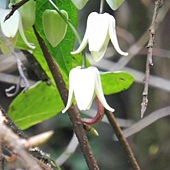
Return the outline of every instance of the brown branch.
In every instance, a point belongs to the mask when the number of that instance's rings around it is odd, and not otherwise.
[[[90,170],[99,170],[99,168],[96,161],[94,156],[91,150],[85,131],[83,127],[83,123],[82,122],[79,114],[77,110],[73,104],[68,111],[68,114],[73,126],[73,128],[78,139],[80,146],[81,149],[87,164]],[[52,57],[43,39],[42,40],[34,25],[34,31],[42,50],[45,58],[47,62],[54,79],[57,87],[60,93],[62,99],[65,105],[66,105],[68,96],[68,91],[66,87],[65,83],[60,72],[59,68],[57,64]]]
[[[46,170],[55,170],[59,169],[58,167],[50,157],[49,154],[44,153],[44,152],[37,147],[29,148],[29,153],[36,158],[40,165],[42,167]],[[28,138],[23,131],[18,128],[13,121],[9,118],[7,114],[1,106],[0,107],[0,111],[1,111],[4,118],[5,118],[5,122],[4,122],[6,126],[12,130],[16,135],[22,139],[28,139]]]
[[[145,84],[143,93],[142,94],[143,97],[141,105],[141,116],[142,118],[146,110],[148,103],[148,91],[150,75],[150,69],[153,64],[152,58],[153,54],[153,48],[155,33],[157,20],[158,12],[160,8],[163,4],[164,1],[162,0],[155,0],[155,4],[153,16],[151,25],[149,31],[150,31],[149,40],[147,47],[148,49],[146,65],[145,80],[144,79]]]
[[[42,170],[38,163],[29,153],[24,147],[21,139],[9,128],[4,124],[5,119],[0,110],[0,143],[1,145],[5,145],[7,147],[19,156],[21,157],[25,164],[25,166],[31,170]]]
[[[127,157],[129,163],[130,163],[134,170],[140,170],[140,168],[135,158],[133,153],[127,140],[126,139],[125,137],[124,139],[123,133],[120,127],[117,122],[116,117],[115,119],[114,113],[113,113],[109,111],[105,110],[105,113],[113,129],[114,130],[117,137],[122,146],[125,153]]]
[[[23,0],[13,5],[12,6],[12,10],[10,12],[5,18],[4,22],[10,18],[16,10],[22,6],[30,0]]]

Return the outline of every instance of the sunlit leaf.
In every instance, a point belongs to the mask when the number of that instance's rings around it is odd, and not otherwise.
[[[24,29],[28,29],[33,25],[35,21],[36,7],[36,2],[33,0],[29,0],[28,2],[23,5],[23,6],[19,8],[21,14],[23,27]]]
[[[66,23],[56,10],[52,10],[48,9],[44,11],[42,16],[42,20],[44,32],[47,39],[53,47],[56,47],[63,39],[66,33],[67,28],[67,24]],[[66,11],[62,10],[61,9],[61,12],[68,20],[68,16]]]
[[[64,105],[61,99],[58,91],[55,87],[47,85],[45,82],[40,82],[35,86],[31,88],[26,92],[23,92],[19,94],[16,98],[11,104],[9,108],[8,113],[11,118],[21,129],[25,129],[31,126],[48,119],[54,116],[60,112],[64,107]]]
[[[104,94],[108,95],[111,94],[117,93],[123,91],[127,89],[131,86],[134,81],[134,79],[132,75],[126,72],[121,72],[121,71],[119,72],[109,72],[101,74],[102,87],[103,87]]]
[[[72,67],[72,62],[75,60],[72,60],[72,56],[73,57],[70,53],[73,49],[75,41],[75,37],[71,29],[68,27],[66,34],[64,38],[61,43],[56,46],[58,47],[53,48],[48,41],[45,35],[44,34],[42,23],[42,16],[43,12],[47,9],[53,9],[55,10],[50,3],[46,0],[42,1],[38,1],[36,2],[37,6],[37,10],[36,21],[35,25],[37,29],[38,32],[45,42],[47,46],[53,57],[61,69],[68,75]],[[65,0],[63,4],[63,0],[55,0],[54,3],[56,2],[57,7],[61,10],[63,10],[67,11],[69,20],[73,25],[75,27],[77,26],[78,18],[77,14],[77,10],[70,0]]]

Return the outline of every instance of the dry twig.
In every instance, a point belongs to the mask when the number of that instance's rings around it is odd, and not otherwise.
[[[9,128],[4,124],[5,119],[0,110],[0,141],[1,146],[4,145],[9,148],[12,152],[16,154],[20,157],[21,157],[24,162],[26,167],[30,169],[28,170],[42,170],[42,169],[38,163],[26,150],[23,145],[23,143],[21,139]]]
[[[142,118],[146,110],[148,103],[148,90],[150,74],[150,69],[153,64],[152,58],[153,52],[153,48],[155,33],[156,22],[157,22],[158,11],[163,4],[163,0],[155,0],[155,5],[152,21],[149,31],[150,31],[149,39],[148,46],[147,44],[148,51],[146,65],[146,69],[145,78],[144,82],[145,82],[144,90],[142,96],[143,94],[143,97],[141,105],[141,116]]]

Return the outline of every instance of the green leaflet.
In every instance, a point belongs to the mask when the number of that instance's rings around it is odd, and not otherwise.
[[[37,85],[31,88],[26,92],[25,93],[21,92],[11,104],[9,108],[8,113],[11,118],[21,129],[25,129],[31,126],[48,119],[54,116],[60,112],[64,107],[64,105],[61,99],[58,91],[55,87],[47,85],[45,82],[39,82]]]
[[[127,89],[131,86],[134,81],[134,79],[132,75],[126,72],[121,71],[119,72],[109,72],[101,74],[101,79],[103,91],[105,95],[108,95],[116,93],[123,91]]]
[[[31,28],[35,21],[36,13],[36,2],[33,0],[29,0],[28,2],[24,4],[21,8],[19,8],[20,13],[22,18],[22,22],[24,30],[27,29]]]
[[[120,6],[124,1],[125,0],[106,0],[111,9],[114,10],[118,9]]]
[[[72,67],[73,56],[70,53],[73,49],[75,41],[75,37],[71,29],[68,27],[66,34],[63,40],[55,48],[51,46],[51,45],[48,41],[44,33],[43,27],[42,24],[42,18],[43,12],[47,9],[53,9],[52,5],[47,0],[39,1],[36,1],[37,7],[35,27],[36,26],[38,32],[45,42],[48,48],[54,59],[57,63],[62,71],[66,73],[68,76],[68,74]],[[65,0],[63,4],[63,0],[56,0],[52,2],[54,2],[60,10],[64,10],[67,11],[69,20],[76,28],[78,20],[77,14],[77,10],[74,6],[70,0]],[[81,64],[81,58],[80,56],[78,60],[80,61]]]
[[[48,9],[44,11],[42,17],[42,21],[45,35],[47,39],[53,47],[56,47],[63,39],[66,33],[67,28],[67,24],[66,23],[56,10],[52,10]],[[62,10],[61,9],[61,13],[68,19],[68,15],[66,11]]]
[[[89,0],[71,0],[76,7],[76,8],[80,10],[85,6],[88,1]]]

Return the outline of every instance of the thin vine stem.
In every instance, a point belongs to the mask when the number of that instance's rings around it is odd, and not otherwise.
[[[116,117],[115,119],[114,113],[111,112],[107,110],[105,110],[105,113],[113,129],[114,130],[117,137],[122,146],[125,153],[127,157],[128,161],[131,165],[131,166],[133,169],[134,170],[140,170],[140,168],[136,159],[133,153],[127,140],[126,139],[125,137],[124,139],[123,133],[120,127],[117,122]]]
[[[47,0],[52,4],[50,5],[54,5],[53,6],[62,18],[71,29],[73,32],[76,38],[79,43],[80,45],[82,41],[78,33],[74,27],[71,22],[69,22],[65,16],[64,16],[60,10],[55,4],[52,0]],[[86,60],[86,55],[84,50],[83,49],[82,56],[82,68],[86,68],[87,67]]]
[[[148,50],[146,62],[146,64],[145,78],[144,82],[145,82],[144,89],[142,94],[143,98],[142,96],[141,111],[141,118],[142,118],[147,108],[148,102],[148,91],[149,87],[150,71],[152,65],[153,67],[153,58],[152,60],[153,52],[153,48],[155,35],[156,27],[158,12],[160,8],[160,6],[161,8],[164,2],[164,0],[155,0],[155,5],[153,14],[152,21],[149,31],[150,31],[148,44],[147,46]]]
[[[99,13],[102,14],[104,10],[104,6],[105,0],[101,0],[100,3],[100,9]]]
[[[81,43],[81,39],[78,33],[74,27],[67,19],[62,13],[60,10],[55,4],[52,0],[48,0],[51,4],[56,10],[62,18],[71,29],[73,32],[79,43],[80,44]]]
[[[5,21],[11,17],[15,11],[21,7],[22,6],[30,0],[23,0],[19,2],[13,5],[12,4],[12,9],[8,15],[6,16],[4,21]]]

